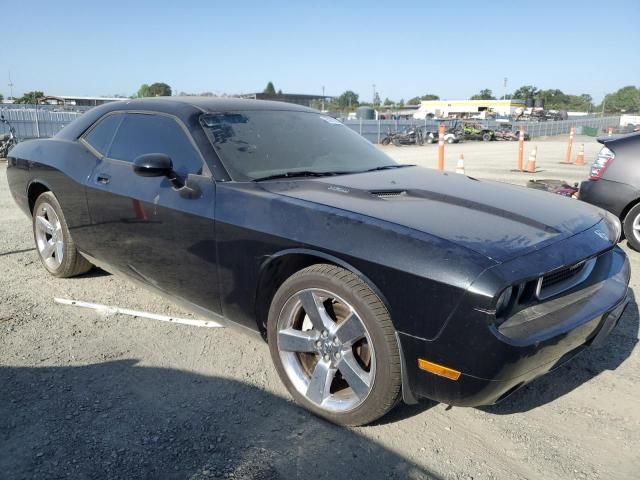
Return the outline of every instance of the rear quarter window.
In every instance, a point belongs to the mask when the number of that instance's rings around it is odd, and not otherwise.
[[[87,143],[102,155],[106,155],[115,133],[122,120],[123,115],[119,114],[113,114],[102,118],[95,124],[83,138],[86,143]]]

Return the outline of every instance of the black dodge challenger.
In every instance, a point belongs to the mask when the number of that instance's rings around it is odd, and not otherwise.
[[[55,276],[68,277],[85,273],[94,265],[119,273],[187,306],[201,315],[258,332],[267,340],[276,370],[293,397],[307,409],[338,424],[361,425],[381,417],[401,399],[410,404],[422,396],[452,405],[471,406],[497,403],[528,382],[563,363],[588,346],[601,343],[616,324],[628,302],[629,262],[619,246],[620,224],[611,214],[583,203],[545,193],[397,163],[335,119],[308,108],[274,102],[178,97],[114,102],[93,109],[51,138],[20,143],[10,152],[7,175],[13,197],[21,209],[32,218],[34,238],[44,267]]]

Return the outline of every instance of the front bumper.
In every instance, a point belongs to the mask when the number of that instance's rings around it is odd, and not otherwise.
[[[617,324],[628,303],[629,262],[622,250],[617,247],[598,256],[598,269],[587,281],[572,290],[527,309],[521,317],[509,325],[510,319],[498,328],[487,321],[486,314],[470,309],[457,313],[437,338],[431,341],[402,333],[399,336],[404,357],[406,386],[414,397],[425,397],[447,404],[459,406],[473,406],[493,404],[505,398],[523,385],[565,363],[587,347],[600,345]],[[418,357],[462,372],[456,381],[421,370],[418,366]]]

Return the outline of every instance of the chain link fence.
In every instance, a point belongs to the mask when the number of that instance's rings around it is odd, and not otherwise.
[[[62,128],[80,116],[86,109],[81,109],[78,111],[59,111],[51,106],[20,105],[18,106],[11,105],[10,107],[4,107],[0,108],[0,114],[15,128],[18,139],[22,140],[34,138],[42,138],[51,137],[58,133]],[[9,129],[8,125],[4,123],[0,123],[0,134],[8,133]]]
[[[15,127],[17,136],[19,140],[48,137],[54,136],[65,126],[80,116],[91,107],[75,107],[71,110],[57,106],[47,105],[9,105],[0,107],[0,113]],[[510,122],[511,127],[516,130],[522,125],[531,138],[567,134],[571,127],[576,127],[576,132],[581,135],[583,127],[595,128],[599,134],[605,133],[609,127],[617,128],[620,124],[620,116],[610,116],[606,117],[583,117],[561,121],[525,122]],[[379,143],[386,136],[391,133],[399,132],[411,127],[420,126],[426,131],[437,132],[440,121],[429,119],[422,120],[410,119],[396,120],[344,120],[344,124],[366,138],[373,143]],[[505,124],[490,120],[469,120],[479,122],[491,129],[501,128]],[[8,133],[9,128],[4,122],[0,127],[0,134]],[[451,126],[455,120],[449,120],[444,122]]]
[[[606,133],[608,128],[614,128],[620,126],[620,116],[596,117],[591,116],[559,121],[525,122],[512,122],[507,124],[516,132],[522,125],[531,138],[568,134],[571,128],[575,126],[577,134],[581,134],[584,127],[595,128],[600,135]],[[437,132],[440,121],[429,119],[422,120],[408,119],[396,120],[344,120],[344,124],[366,138],[373,143],[380,143],[383,138],[389,134],[403,131],[408,128],[421,127],[427,132]],[[503,128],[506,124],[490,120],[467,120],[480,123],[491,129]],[[454,125],[455,120],[447,120],[443,123],[449,126]],[[457,120],[460,125],[462,120]]]

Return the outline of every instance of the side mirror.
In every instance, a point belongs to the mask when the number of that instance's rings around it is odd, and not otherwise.
[[[137,175],[145,177],[175,177],[175,175],[170,157],[164,154],[151,153],[142,155],[136,158],[133,163],[133,170]]]

